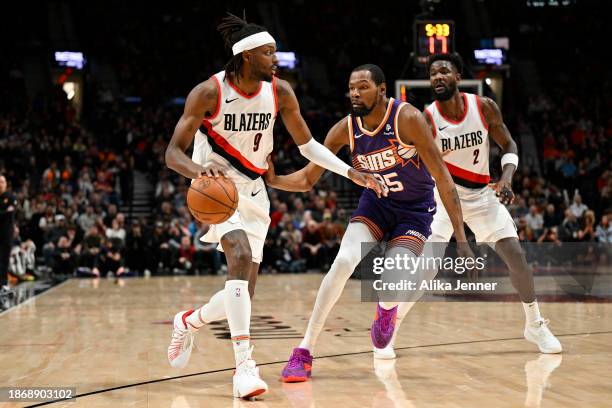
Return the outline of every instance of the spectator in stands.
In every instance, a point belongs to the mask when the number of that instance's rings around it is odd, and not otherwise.
[[[162,179],[157,183],[155,191],[155,196],[158,200],[161,197],[169,197],[173,195],[175,191],[175,188],[173,184],[168,180],[167,175],[164,175]]]
[[[539,237],[541,235],[544,223],[543,217],[539,212],[537,206],[531,204],[529,212],[525,217],[526,222],[528,227],[532,230],[535,237]]]
[[[82,240],[83,234],[76,226],[76,225],[72,223],[68,225],[66,233],[66,237],[68,242],[69,247],[73,250],[78,246],[80,246]]]
[[[121,242],[116,239],[108,239],[106,242],[100,253],[100,271],[105,275],[111,274],[117,277],[124,275],[127,271],[124,266],[124,262],[121,251]]]
[[[15,283],[18,282],[31,281],[35,280],[34,270],[35,264],[35,252],[36,248],[33,242],[29,240],[21,243],[20,232],[18,226],[14,226],[14,237],[10,254],[9,270],[9,277],[13,279]]]
[[[94,207],[91,205],[87,205],[85,212],[80,215],[77,220],[78,225],[79,225],[83,232],[88,232],[96,223],[96,216],[94,212]]]
[[[314,198],[311,209],[311,214],[313,219],[318,223],[322,222],[323,220],[323,214],[326,208],[325,200],[319,195],[316,195]]]
[[[81,176],[79,177],[78,184],[78,189],[84,193],[84,195],[88,196],[94,191],[94,187],[92,182],[91,181],[91,177],[89,172],[87,168],[84,168],[81,172]]]
[[[80,272],[86,275],[92,275],[98,277],[100,276],[100,268],[101,264],[100,255],[102,247],[102,239],[99,233],[97,226],[93,225],[88,231],[83,240],[82,248],[80,252],[79,263],[78,262]]]
[[[168,243],[169,237],[167,232],[164,227],[164,223],[161,221],[157,221],[153,233],[150,238],[149,247],[151,250],[151,256],[147,258],[150,259],[152,263],[147,268],[158,273],[167,273],[170,269],[172,257],[171,249]]]
[[[565,212],[565,217],[562,223],[561,227],[559,231],[559,236],[563,242],[573,242],[578,240],[578,233],[580,229],[580,226],[573,212],[569,208]]]
[[[318,268],[327,260],[326,248],[323,242],[323,238],[317,222],[313,220],[310,220],[302,231],[302,243],[300,251],[302,256],[306,261],[307,268]]]
[[[300,230],[305,227],[305,223],[303,222],[303,218],[305,209],[303,201],[301,198],[298,197],[293,200],[293,209],[291,213],[292,218],[295,228]]]
[[[578,240],[583,241],[588,241],[590,242],[595,241],[596,236],[595,233],[595,215],[593,211],[589,210],[585,212],[584,219],[584,227],[578,231]]]
[[[105,232],[106,234],[106,238],[110,240],[113,239],[117,239],[121,246],[123,246],[125,242],[126,238],[126,232],[124,228],[120,227],[118,218],[114,218],[111,222],[111,228],[107,228]]]
[[[286,243],[285,245],[291,253],[296,257],[299,253],[299,247],[302,240],[302,234],[300,230],[296,229],[293,221],[291,215],[286,213],[281,221],[283,227],[280,233],[280,238],[284,239]]]
[[[276,228],[285,214],[287,214],[288,210],[287,204],[285,203],[278,203],[276,208],[272,212],[270,216],[271,220],[270,224],[270,228]]]
[[[110,203],[112,204],[109,204],[106,210],[104,218],[104,225],[108,226],[112,226],[112,222],[115,218],[117,214],[117,208],[116,204]]]
[[[53,270],[54,274],[67,275],[72,275],[77,265],[76,261],[76,257],[71,247],[69,239],[65,236],[61,236],[59,240],[57,245],[54,251],[53,258]]]
[[[569,208],[570,210],[574,215],[577,219],[581,219],[585,213],[588,209],[586,205],[582,203],[582,198],[580,194],[576,193],[574,196],[574,199],[572,204]]]
[[[177,263],[175,265],[175,270],[185,273],[192,273],[195,255],[196,250],[194,245],[193,245],[189,236],[183,236],[178,251]]]
[[[542,243],[543,242],[551,243],[560,244],[561,242],[558,237],[558,227],[555,226],[550,228],[546,228],[544,233],[542,234],[538,240],[538,242]]]
[[[199,228],[196,231],[193,236],[194,247],[196,251],[194,258],[195,268],[199,273],[210,272],[214,274],[220,274],[222,271],[221,254],[217,249],[217,243],[209,243],[203,242],[199,239],[208,231],[208,226],[200,224]]]
[[[144,272],[148,269],[146,259],[151,256],[147,252],[148,247],[148,243],[143,234],[141,222],[138,220],[134,220],[131,225],[131,228],[126,238],[126,245],[125,249],[126,255],[126,264],[130,270],[137,272]]]
[[[603,215],[601,221],[601,223],[597,226],[596,231],[597,242],[608,243],[612,243],[612,224],[609,220],[609,215]]]
[[[56,225],[56,220],[54,208],[50,206],[46,206],[44,216],[40,218],[38,226],[41,234],[42,234],[46,242],[50,241],[49,240],[50,233]]]
[[[324,244],[326,248],[325,252],[327,257],[322,264],[322,269],[327,270],[338,252],[341,240],[344,233],[344,229],[332,221],[332,212],[330,209],[326,208],[323,213],[323,220],[319,227]]]
[[[56,161],[52,161],[49,167],[44,171],[42,176],[44,184],[45,183],[47,183],[53,186],[57,184],[60,180],[60,172],[57,166],[57,162]]]

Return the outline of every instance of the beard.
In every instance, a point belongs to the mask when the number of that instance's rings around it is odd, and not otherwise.
[[[449,86],[443,85],[444,87],[444,91],[439,93],[434,90],[436,89],[432,87],[432,91],[433,97],[435,100],[443,102],[449,100],[454,95],[457,90],[457,86],[456,82],[452,82]]]
[[[362,107],[355,108],[351,103],[351,111],[352,115],[358,117],[362,117],[366,116],[370,113],[371,113],[375,106],[376,106],[376,102],[374,103],[373,103],[371,107],[366,107],[368,106],[364,104]]]
[[[273,78],[273,76],[271,73],[267,72],[262,69],[257,69],[254,73],[253,71],[252,77],[256,80],[260,81],[271,82]]]
[[[262,81],[268,82],[272,82],[273,78],[272,74],[264,73],[263,72],[259,74],[259,80]]]

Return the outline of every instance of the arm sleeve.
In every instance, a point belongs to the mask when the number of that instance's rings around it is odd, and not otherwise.
[[[310,161],[333,172],[348,178],[348,174],[350,166],[342,161],[328,149],[313,138],[312,138],[306,143],[298,146],[301,154]]]

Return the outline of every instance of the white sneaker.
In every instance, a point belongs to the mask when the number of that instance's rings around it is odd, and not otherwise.
[[[188,363],[193,347],[193,332],[186,323],[185,318],[195,311],[193,310],[188,310],[177,313],[174,318],[174,325],[171,342],[168,348],[168,360],[171,366],[175,368],[184,368]]]
[[[562,352],[562,347],[559,341],[551,332],[548,327],[549,320],[545,319],[541,319],[525,325],[524,335],[525,339],[537,345],[541,353],[552,354]]]
[[[396,358],[396,354],[393,346],[390,342],[386,347],[381,349],[374,347],[373,350],[373,357],[376,359],[388,360],[389,359],[394,359]]]
[[[256,366],[256,362],[251,357],[253,346],[251,346],[247,358],[237,366],[233,377],[233,396],[237,398],[250,398],[265,393],[268,389],[268,385],[259,377],[259,370]]]

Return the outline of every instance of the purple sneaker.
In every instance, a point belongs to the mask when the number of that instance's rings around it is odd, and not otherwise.
[[[311,370],[313,358],[309,351],[309,350],[301,348],[294,348],[291,356],[288,362],[284,368],[281,375],[281,380],[286,383],[299,382],[305,382],[311,375]]]
[[[386,310],[377,304],[376,314],[371,329],[371,337],[373,345],[377,348],[381,349],[386,347],[391,340],[394,332],[398,306],[393,307],[392,309]]]

